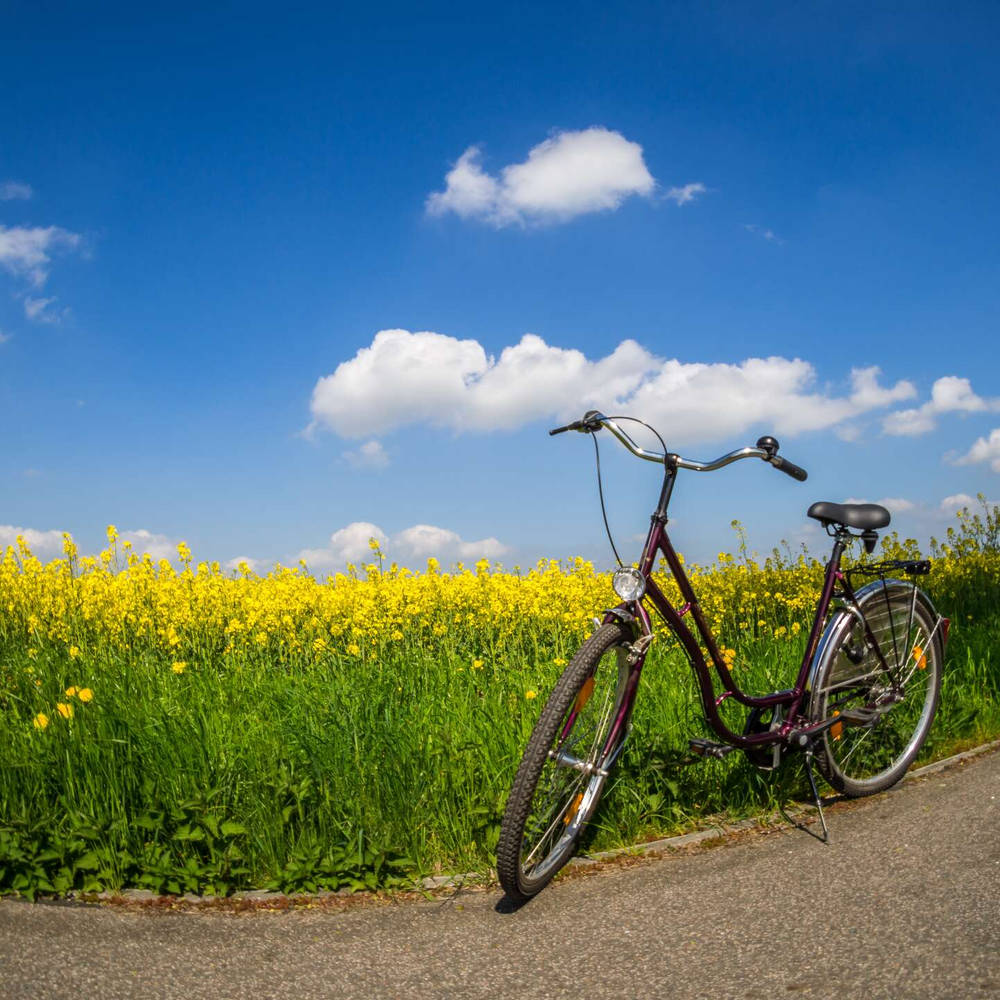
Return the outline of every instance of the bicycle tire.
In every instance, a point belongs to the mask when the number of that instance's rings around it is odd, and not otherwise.
[[[887,674],[876,654],[864,643],[861,625],[852,615],[834,617],[828,625],[829,641],[823,644],[810,702],[810,716],[813,721],[828,719],[835,713],[849,720],[826,731],[817,743],[815,759],[821,773],[832,788],[852,799],[882,792],[900,780],[918,754],[933,723],[940,695],[944,647],[937,616],[928,598],[910,583],[896,580],[876,581],[858,593],[858,606],[872,630],[893,675]]]
[[[628,733],[623,727],[613,747],[603,747],[624,696],[628,671],[626,648],[633,636],[631,627],[617,622],[601,626],[578,650],[555,685],[529,739],[508,798],[497,848],[497,874],[507,896],[517,902],[524,902],[542,890],[571,857],[586,826],[596,810],[607,779],[596,770],[606,770],[605,761],[614,762]],[[585,726],[595,712],[586,713],[591,704],[598,713],[589,761],[596,769],[589,774],[564,765],[552,753],[565,754],[571,735],[579,733],[577,740],[589,735]],[[545,836],[553,837],[551,848],[531,865],[531,851],[529,821],[539,812],[543,816],[535,822],[544,826],[555,815]],[[615,677],[602,667],[602,660],[614,651]],[[544,799],[536,805],[537,794],[551,795],[553,788],[558,798],[550,808]],[[582,707],[572,715],[590,678],[595,678]],[[599,672],[603,672],[599,697],[593,697]],[[548,766],[550,778],[549,786],[541,780]],[[568,785],[562,790],[555,783],[565,779]],[[609,689],[614,698],[601,700]],[[581,778],[564,775],[570,769]],[[562,819],[565,830],[555,829]]]

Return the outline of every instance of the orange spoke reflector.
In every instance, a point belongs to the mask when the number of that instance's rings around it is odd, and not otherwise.
[[[843,727],[843,722],[838,722],[831,727],[830,732],[834,740],[840,740],[842,735]],[[840,712],[834,709],[834,715],[839,717]]]
[[[917,661],[917,666],[921,669],[926,669],[927,663],[927,659],[922,647],[918,646],[914,646],[913,653],[914,657]]]
[[[573,819],[577,813],[583,797],[583,793],[581,792],[576,795],[563,821],[564,825],[568,825]]]
[[[594,677],[590,675],[584,683],[577,696],[574,707],[574,711],[578,713],[581,712],[591,697],[595,683]]]

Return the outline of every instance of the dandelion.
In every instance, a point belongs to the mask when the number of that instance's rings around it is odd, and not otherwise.
[[[49,719],[47,715],[43,713],[38,713],[34,718],[33,723],[34,727],[40,730],[46,729],[49,724]]]
[[[77,696],[80,701],[84,703],[89,703],[93,698],[93,691],[89,688],[78,689]]]
[[[74,713],[72,705],[65,703],[57,703],[57,710],[61,716],[66,719],[72,718]]]
[[[71,686],[65,690],[65,695],[68,697],[72,697],[76,695],[78,690],[75,686]]]
[[[556,666],[561,667],[566,665],[568,661],[561,657],[555,657],[552,662]]]
[[[171,668],[173,673],[180,675],[184,673],[187,667],[186,661],[174,661]]]
[[[537,696],[537,692],[533,690],[526,690],[525,693],[525,698],[529,700],[534,700]]]
[[[472,665],[473,669],[482,669],[484,665],[484,661],[478,659],[474,659]]]

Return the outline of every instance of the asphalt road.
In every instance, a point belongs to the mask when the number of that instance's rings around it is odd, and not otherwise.
[[[308,911],[235,915],[147,911],[106,906],[58,906],[0,902],[0,993],[5,998],[307,998],[456,997],[774,998],[779,996],[893,998],[1000,998],[1000,752],[906,784],[896,792],[831,812],[832,845],[826,847],[801,830],[746,838],[731,846],[655,859],[557,883],[520,910],[504,912],[498,893],[464,892],[447,900],[353,907],[340,912]]]

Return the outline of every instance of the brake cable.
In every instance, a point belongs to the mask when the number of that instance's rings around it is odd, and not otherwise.
[[[609,525],[603,493],[602,477],[598,442],[595,431],[590,431],[594,444],[599,493],[602,515],[607,536],[613,552],[620,568],[625,566],[615,545]],[[628,416],[616,416],[605,418],[611,420],[630,420],[640,424],[650,430],[659,441],[663,449],[663,454],[667,455],[667,449],[664,440],[657,430],[647,423],[637,418]],[[632,443],[636,444],[627,433],[623,431]]]

